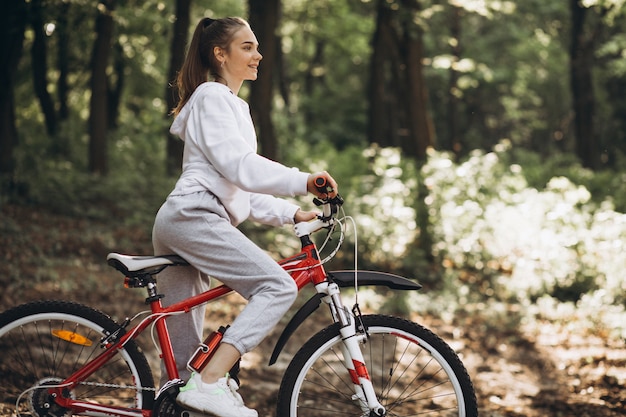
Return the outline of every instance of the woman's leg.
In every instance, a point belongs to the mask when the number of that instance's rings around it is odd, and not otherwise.
[[[209,193],[200,193],[191,195],[178,197],[170,197],[157,216],[154,232],[155,240],[167,242],[167,247],[186,260],[204,275],[218,279],[250,301],[224,334],[223,343],[231,345],[241,354],[248,352],[258,345],[273,328],[291,306],[297,295],[297,288],[293,280],[269,255],[252,242],[228,221],[228,215],[214,196]],[[175,280],[167,280],[184,288],[179,291],[187,291],[191,283],[187,281],[179,282]],[[208,368],[212,368],[213,364],[209,363]]]
[[[180,379],[187,380],[191,374],[186,365],[191,356],[202,341],[205,312],[205,304],[192,310],[188,313],[170,316],[166,321]],[[159,274],[158,279],[159,293],[164,294],[163,305],[167,306],[191,297],[209,289],[209,279],[203,279],[198,271],[191,267],[170,267]],[[170,379],[162,362],[161,367],[161,386]],[[164,254],[169,252],[159,252]]]

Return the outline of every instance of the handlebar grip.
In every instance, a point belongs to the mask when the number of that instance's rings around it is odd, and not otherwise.
[[[324,177],[316,177],[314,181],[315,186],[317,190],[321,193],[329,194],[330,193],[334,191],[333,187],[329,185],[327,179]]]
[[[321,187],[325,186],[327,183],[327,182],[326,178],[322,177],[317,177],[314,181],[316,186]]]

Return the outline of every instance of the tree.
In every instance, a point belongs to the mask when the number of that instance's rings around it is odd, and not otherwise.
[[[18,166],[14,179],[35,178],[35,167],[53,166],[79,170],[88,165],[93,172],[106,170],[106,135],[120,154],[112,155],[111,164],[140,160],[144,167],[164,159],[163,150],[164,116],[172,107],[177,93],[169,85],[179,68],[189,30],[185,10],[217,17],[248,14],[261,43],[262,61],[258,80],[245,85],[263,154],[277,159],[274,140],[284,146],[295,144],[294,151],[279,158],[299,158],[308,145],[328,144],[339,150],[369,142],[401,147],[406,155],[419,158],[419,152],[439,138],[438,148],[459,151],[459,158],[475,149],[491,149],[503,138],[546,159],[561,153],[578,152],[583,158],[601,151],[595,158],[618,167],[626,146],[624,76],[626,72],[624,7],[619,0],[588,0],[573,2],[518,1],[404,0],[353,1],[323,0],[290,2],[249,0],[226,2],[179,0],[176,21],[171,20],[173,7],[159,0],[117,2],[18,0],[9,2],[2,17],[2,75],[5,88],[0,89],[0,170]],[[168,172],[179,170],[182,142],[173,138],[168,145]],[[59,130],[54,139],[45,134],[56,113]],[[593,116],[573,96],[591,98]],[[104,19],[113,26],[112,5],[116,5],[114,25],[105,42]],[[590,134],[574,135],[576,122],[592,129]],[[90,135],[90,151],[83,150],[85,125]],[[95,3],[103,14],[94,30]],[[576,10],[576,20],[566,12],[583,4],[586,10]],[[593,81],[586,95],[584,79]],[[428,122],[436,122],[436,135]],[[591,45],[586,56],[580,52]]]
[[[279,142],[285,148],[292,145],[295,139],[302,138],[309,144],[332,143],[339,149],[351,146],[363,146],[366,142],[367,118],[368,64],[371,53],[369,43],[374,27],[373,6],[370,2],[325,0],[303,2],[283,2],[281,13],[280,35],[282,46],[281,62],[274,66],[274,72],[280,75],[282,106],[276,106],[274,121]]]
[[[457,156],[461,152],[462,146],[462,140],[459,131],[458,120],[457,120],[459,108],[458,87],[460,74],[454,64],[460,61],[462,52],[461,43],[461,26],[462,8],[454,4],[451,4],[449,14],[450,36],[450,40],[452,63],[450,67],[449,82],[447,96],[448,101],[447,106],[447,124],[449,128],[447,136],[447,142],[442,148],[453,151]]]
[[[27,3],[23,0],[16,0],[6,3],[0,19],[0,57],[2,64],[0,68],[0,80],[4,87],[0,89],[0,174],[11,174],[14,169],[13,152],[18,142],[18,134],[15,122],[14,81],[23,48],[24,33],[27,21]]]
[[[280,61],[278,57],[280,53],[279,44],[276,33],[280,11],[280,0],[249,0],[249,22],[255,33],[260,44],[263,57],[257,80],[251,84],[249,101],[252,115],[258,130],[261,153],[271,159],[278,159],[278,152],[277,141],[271,116],[273,96],[274,74],[273,70]]]
[[[409,155],[421,160],[425,159],[427,147],[434,145],[434,130],[428,110],[428,93],[423,74],[422,62],[424,55],[422,38],[423,34],[421,28],[415,24],[414,16],[419,12],[419,5],[417,0],[403,0],[402,4],[407,12],[402,17],[403,37],[400,47],[402,52],[404,64],[401,68],[403,72],[403,82],[408,88],[400,90],[404,104],[407,110],[407,118],[408,134],[403,137],[402,148]]]
[[[593,122],[595,106],[594,89],[592,72],[594,64],[594,55],[596,41],[599,35],[600,25],[590,29],[586,29],[586,19],[590,13],[589,9],[581,5],[579,0],[570,0],[570,8],[572,21],[570,59],[570,79],[575,117],[576,152],[585,167],[593,169],[599,166],[599,150],[595,143],[596,141]]]
[[[169,117],[171,111],[176,105],[178,97],[178,90],[176,86],[176,76],[184,61],[186,45],[188,41],[188,32],[190,24],[190,14],[191,0],[176,0],[175,13],[175,17],[170,49],[170,57],[165,99],[167,107],[166,112],[166,117]],[[167,131],[167,140],[166,167],[168,175],[174,175],[180,171],[182,163],[183,143],[179,138],[172,135]]]
[[[60,120],[67,120],[69,116],[68,96],[69,92],[69,88],[68,77],[70,73],[69,60],[70,19],[69,21],[70,2],[62,2],[57,20],[58,46],[57,58],[59,75],[57,82],[57,94],[59,105],[59,110],[58,115]]]
[[[49,70],[47,62],[47,53],[46,36],[44,32],[43,5],[42,0],[33,0],[31,3],[31,23],[34,34],[33,44],[31,49],[34,87],[34,90],[39,100],[44,117],[48,135],[53,137],[56,133],[58,124],[57,116],[53,99],[47,88],[48,83],[47,76]]]
[[[379,0],[377,8],[377,26],[374,34],[371,64],[369,127],[368,131],[370,143],[377,143],[383,146],[399,146],[406,155],[419,159],[425,158],[427,148],[434,144],[434,131],[428,111],[428,98],[422,68],[423,46],[421,29],[416,25],[414,17],[418,11],[419,3],[415,0],[403,0],[398,3],[385,0]]]
[[[91,91],[89,125],[89,172],[100,174],[106,174],[108,169],[107,152],[107,136],[109,124],[109,120],[107,67],[109,60],[113,34],[113,12],[115,8],[116,0],[99,0],[97,8],[96,27],[96,38],[93,48],[91,66]]]
[[[572,94],[572,105],[575,115],[574,125],[575,131],[575,150],[584,167],[595,169],[615,163],[626,148],[623,109],[626,104],[624,97],[624,66],[626,62],[623,57],[624,43],[624,18],[626,7],[621,0],[594,0],[580,1],[570,0],[571,27],[570,40],[570,86]]]

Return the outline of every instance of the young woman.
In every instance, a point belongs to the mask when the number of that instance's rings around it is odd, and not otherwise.
[[[235,226],[247,219],[276,226],[311,220],[317,215],[273,195],[289,196],[306,195],[308,191],[322,198],[314,185],[314,178],[323,176],[334,189],[330,197],[336,196],[337,184],[327,172],[311,174],[287,167],[258,155],[255,131],[247,103],[237,96],[244,80],[256,80],[261,55],[258,50],[258,42],[248,23],[241,18],[226,18],[215,20],[205,17],[197,25],[184,62],[177,79],[180,97],[170,131],[185,141],[182,175],[156,216],[153,232],[154,254],[178,254],[190,263],[189,268],[170,268],[159,275],[159,285],[166,295],[164,303],[171,304],[207,289],[210,276],[218,279],[246,298],[249,302],[228,329],[213,357],[200,374],[189,374],[184,365],[201,342],[204,314],[204,308],[167,319],[180,374],[188,381],[176,399],[182,406],[221,417],[257,417],[257,412],[245,406],[234,381],[228,378],[227,373],[243,354],[255,348],[271,330],[294,302],[297,292],[295,282],[270,256],[241,233]]]

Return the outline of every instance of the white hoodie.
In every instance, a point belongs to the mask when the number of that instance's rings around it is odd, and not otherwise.
[[[257,154],[256,136],[248,105],[245,101],[233,94],[227,86],[214,82],[205,82],[198,87],[176,117],[169,131],[185,141],[182,173],[171,195],[182,195],[207,190],[216,196],[229,214],[231,223],[237,225],[248,218],[261,223],[278,226],[292,223],[298,207],[286,200],[273,197],[273,195],[291,196],[307,194],[307,181],[309,174],[285,166]]]

